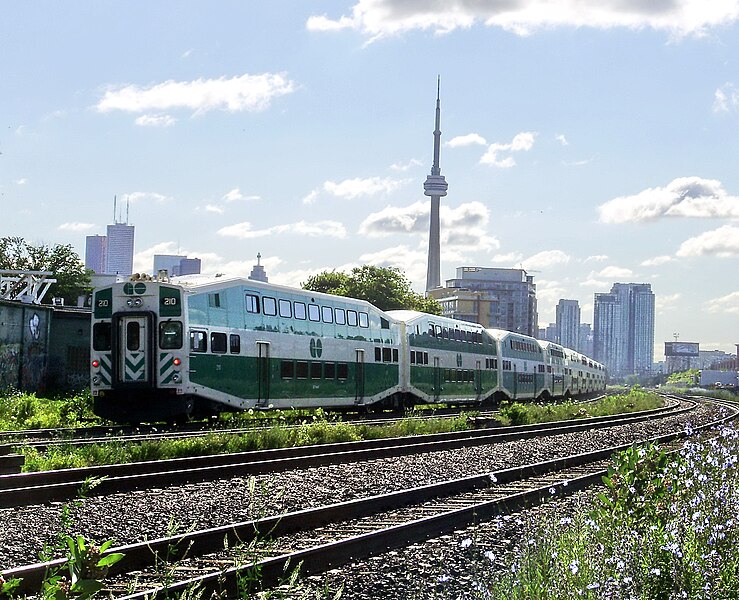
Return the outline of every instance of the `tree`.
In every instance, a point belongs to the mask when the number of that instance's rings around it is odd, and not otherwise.
[[[53,246],[42,244],[35,246],[30,244],[21,237],[1,237],[0,242],[0,270],[48,271],[53,273],[52,277],[58,280],[51,286],[44,298],[44,303],[51,303],[52,297],[61,297],[69,304],[76,304],[78,296],[85,294],[90,291],[91,276],[92,272],[86,269],[79,256],[70,245],[57,244]]]
[[[366,300],[381,310],[396,310],[400,309],[415,310],[432,314],[441,314],[441,307],[437,301],[432,298],[427,298],[413,291],[408,280],[400,269],[393,267],[386,268],[367,265],[354,268],[349,274],[335,271],[326,271],[310,277],[302,286],[304,289]]]

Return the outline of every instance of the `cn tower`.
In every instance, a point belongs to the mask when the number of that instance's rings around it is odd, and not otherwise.
[[[430,176],[428,175],[424,184],[424,195],[431,197],[429,243],[426,290],[427,295],[432,290],[441,287],[440,262],[440,223],[439,214],[441,197],[447,194],[448,185],[441,174],[439,162],[440,152],[440,76],[437,80],[437,94],[435,119],[433,163]]]

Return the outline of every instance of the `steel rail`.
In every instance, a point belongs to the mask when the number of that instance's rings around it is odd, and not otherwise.
[[[542,424],[407,437],[249,452],[147,462],[0,476],[0,508],[69,500],[77,497],[90,478],[96,478],[96,485],[86,490],[87,496],[99,496],[141,489],[207,481],[222,478],[281,472],[286,470],[360,461],[491,444],[546,435],[555,435],[580,431],[597,427],[609,427],[664,417],[664,408],[639,413]],[[694,405],[672,410],[669,414],[680,414],[694,409]]]

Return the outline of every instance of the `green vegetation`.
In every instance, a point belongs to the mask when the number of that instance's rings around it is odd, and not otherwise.
[[[733,428],[723,428],[717,437],[709,441],[689,439],[678,455],[668,455],[656,446],[633,447],[617,456],[604,479],[605,491],[599,495],[594,509],[588,513],[533,523],[523,535],[523,542],[508,556],[501,559],[480,549],[489,559],[490,572],[479,578],[486,581],[484,593],[474,594],[470,598],[632,598],[636,599],[701,598],[735,598],[739,596],[739,503],[738,470],[739,436]]]
[[[517,425],[558,421],[602,416],[648,410],[663,406],[663,400],[656,394],[636,388],[627,393],[608,396],[595,402],[587,403],[574,403],[570,401],[556,404],[551,403],[539,404],[505,403],[500,410],[501,420],[504,425]]]
[[[0,431],[12,431],[28,429],[75,427],[101,422],[92,412],[92,399],[89,393],[81,393],[64,399],[41,398],[31,394],[14,391],[0,392]]]
[[[299,425],[291,427],[286,426],[286,413],[279,411],[266,413],[273,417],[277,416],[283,423],[237,435],[233,434],[214,432],[198,437],[129,443],[120,441],[76,447],[66,445],[51,447],[43,454],[34,449],[22,447],[18,450],[25,455],[24,471],[35,471],[109,464],[115,464],[257,450],[438,433],[467,430],[473,427],[473,418],[478,413],[464,413],[454,418],[402,419],[382,426],[357,424],[336,421],[319,409]],[[515,403],[502,409],[502,421],[506,424],[534,423],[644,410],[661,406],[660,397],[635,389],[628,395],[609,397],[593,403],[575,404],[569,402],[558,405],[526,405]],[[246,412],[240,418],[262,418]]]
[[[415,310],[437,315],[441,315],[441,306],[435,299],[426,297],[413,291],[409,281],[400,269],[393,267],[386,268],[366,265],[362,267],[356,267],[349,273],[333,271],[326,271],[310,277],[302,285],[303,289],[366,300],[381,310],[395,310],[400,309]]]
[[[691,369],[686,371],[677,373],[673,373],[669,375],[666,382],[668,385],[688,387],[696,385],[700,378],[700,373],[698,369]]]

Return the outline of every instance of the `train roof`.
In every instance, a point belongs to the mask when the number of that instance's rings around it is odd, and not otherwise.
[[[476,323],[439,315],[435,315],[413,310],[391,310],[386,312],[397,320],[409,323],[419,319],[426,318],[438,323],[456,327],[463,326],[473,329],[482,329],[482,326]]]

